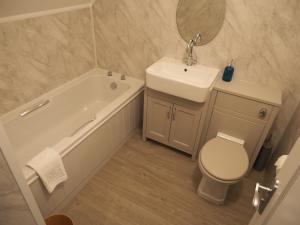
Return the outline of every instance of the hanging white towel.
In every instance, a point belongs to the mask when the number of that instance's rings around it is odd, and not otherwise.
[[[67,180],[68,178],[67,174],[64,167],[62,160],[60,156],[54,149],[50,148],[46,148],[45,150],[40,153],[28,162],[27,165],[37,172],[37,173],[40,177],[45,187],[49,193],[52,193],[57,185]]]

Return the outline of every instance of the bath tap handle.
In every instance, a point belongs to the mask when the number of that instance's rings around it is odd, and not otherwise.
[[[120,79],[122,80],[126,80],[126,74],[122,74]]]

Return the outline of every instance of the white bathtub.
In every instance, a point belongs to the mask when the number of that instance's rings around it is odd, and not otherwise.
[[[142,94],[144,85],[143,81],[127,77],[125,81],[120,79],[120,74],[107,75],[107,70],[95,69],[75,79],[4,115],[1,119],[21,168],[27,181],[30,186],[42,212],[45,216],[51,213],[79,191],[81,186],[102,166],[127,139],[134,130],[140,125],[142,116]],[[50,195],[46,192],[35,172],[26,166],[27,161],[47,147],[53,147],[62,156],[69,177],[68,181],[61,185]]]

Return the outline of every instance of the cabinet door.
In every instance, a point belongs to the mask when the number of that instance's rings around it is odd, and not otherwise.
[[[191,154],[193,153],[194,146],[198,129],[199,121],[200,121],[201,113],[199,110],[195,110],[183,107],[178,105],[174,105],[173,108],[172,117],[172,121],[169,140],[169,144],[173,147],[181,150]]]
[[[245,145],[244,146],[248,154],[250,161],[250,166],[252,166],[254,160],[253,155],[256,150],[257,145],[264,130],[265,123],[258,123],[254,122],[223,112],[214,109],[207,135],[206,140],[207,141],[217,136],[217,132],[221,132],[235,137],[241,139],[245,141]]]
[[[171,122],[171,120],[172,104],[168,102],[161,100],[153,98],[149,96],[148,98],[147,115],[147,127],[146,134],[147,132],[147,137],[165,144],[168,144],[169,134]]]

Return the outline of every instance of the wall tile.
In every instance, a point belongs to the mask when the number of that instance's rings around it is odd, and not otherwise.
[[[274,141],[276,145],[280,139],[300,99],[300,79],[297,75],[300,68],[300,31],[299,18],[300,3],[296,0],[268,0],[262,1],[258,0],[248,1],[227,0],[227,6],[226,17],[222,29],[216,38],[208,44],[196,48],[199,63],[209,66],[223,68],[233,57],[235,61],[235,79],[244,80],[283,89],[284,103],[274,127]],[[97,0],[93,7],[94,12],[98,62],[101,67],[120,72],[126,72],[130,75],[141,79],[145,78],[145,68],[163,56],[169,56],[182,59],[186,45],[179,35],[176,25],[176,7],[179,0],[113,0],[109,1]]]
[[[31,100],[73,78],[80,75],[94,67],[94,57],[91,26],[90,13],[89,8],[80,10],[62,13],[0,24],[0,100],[1,104],[0,111],[0,115],[22,104]]]

